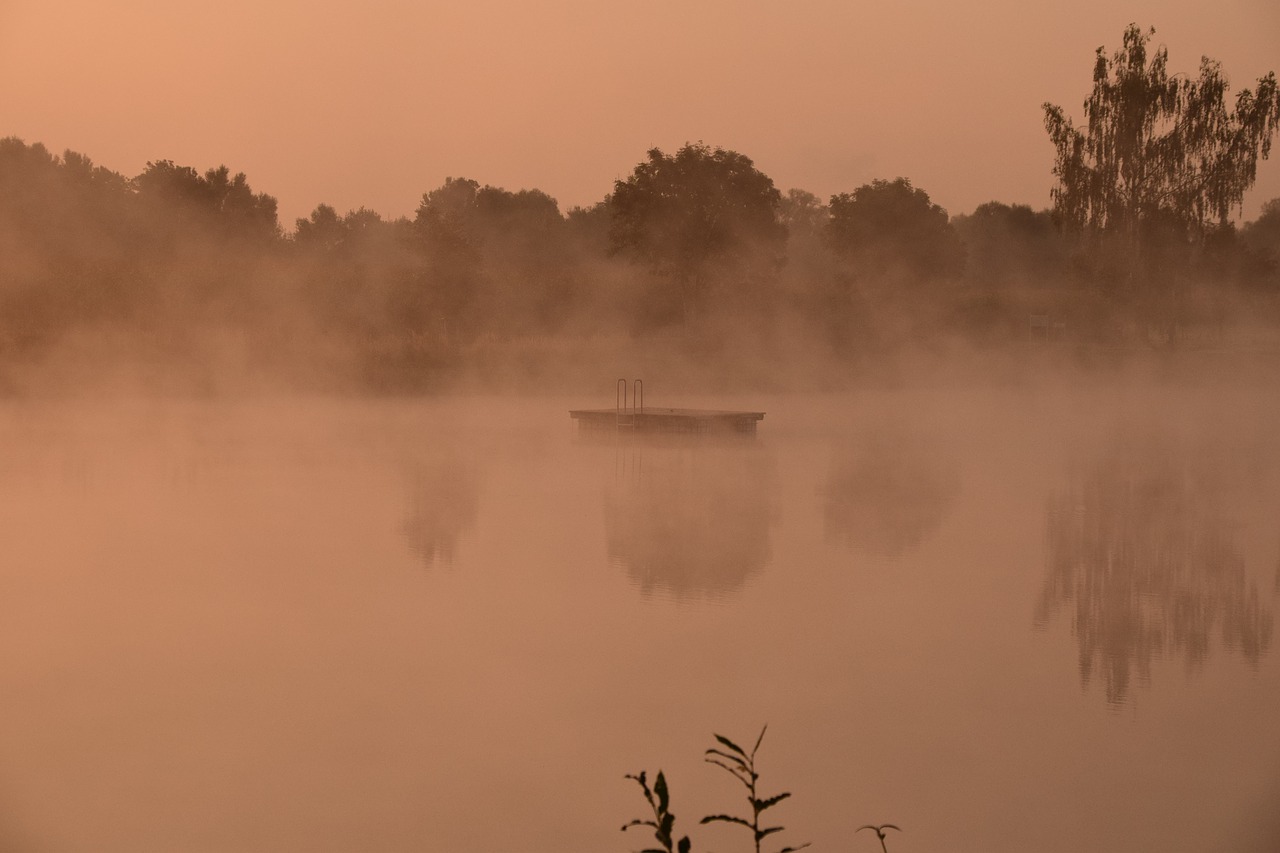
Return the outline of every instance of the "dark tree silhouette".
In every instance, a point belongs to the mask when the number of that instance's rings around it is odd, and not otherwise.
[[[821,234],[825,228],[828,220],[829,212],[827,208],[815,194],[802,189],[792,188],[782,197],[780,205],[780,218],[787,228],[791,239]]]
[[[1061,273],[1068,263],[1066,248],[1049,211],[1035,211],[1027,205],[1010,205],[992,201],[978,206],[972,214],[955,217],[954,224],[966,247],[966,278],[980,278],[991,283],[1010,284],[1032,279],[1038,281]]]
[[[1010,205],[993,201],[978,206],[972,214],[954,217],[953,224],[966,248],[964,279],[965,299],[957,319],[971,335],[997,336],[1003,340],[1029,335],[1029,316],[1044,317],[1043,323],[1076,321],[1086,306],[1083,296],[1068,275],[1071,268],[1070,243],[1047,210],[1036,211],[1025,205]]]
[[[143,172],[133,179],[133,184],[141,197],[161,199],[174,203],[186,203],[203,207],[213,207],[213,195],[208,185],[201,177],[197,170],[189,166],[179,166],[170,160],[148,161]]]
[[[213,205],[221,214],[225,230],[237,236],[267,242],[277,239],[281,234],[277,212],[277,202],[275,198],[264,193],[254,193],[243,172],[231,175],[227,166],[223,165],[205,172],[204,180],[209,188]]]
[[[1196,232],[1215,222],[1226,222],[1255,180],[1258,160],[1269,155],[1272,138],[1280,124],[1280,96],[1274,71],[1259,79],[1255,90],[1242,89],[1236,96],[1234,110],[1227,107],[1228,82],[1218,62],[1204,57],[1197,77],[1167,73],[1168,53],[1162,45],[1148,58],[1148,46],[1155,29],[1144,32],[1132,23],[1123,34],[1123,46],[1108,58],[1103,47],[1097,49],[1093,75],[1093,89],[1084,103],[1085,127],[1077,128],[1060,106],[1044,103],[1046,127],[1056,152],[1054,172],[1060,183],[1052,192],[1056,212],[1069,225],[1121,232],[1136,240],[1143,225],[1161,219]]]
[[[1253,286],[1272,291],[1280,290],[1280,198],[1274,198],[1264,204],[1258,219],[1245,224],[1240,233],[1240,237],[1245,250],[1246,281]]]
[[[482,326],[500,336],[553,328],[566,312],[575,286],[568,269],[567,227],[554,198],[539,190],[510,191],[463,178],[448,178],[442,186],[424,195],[414,221],[421,234],[428,260],[427,282],[422,285],[433,293],[434,311],[445,319],[451,335],[473,336]]]
[[[448,247],[490,257],[502,254],[525,254],[546,252],[549,242],[559,240],[564,223],[555,199],[537,189],[513,192],[488,185],[481,187],[475,180],[449,177],[442,186],[425,194],[416,214],[415,222],[437,249]]]
[[[925,191],[913,187],[908,179],[900,177],[892,181],[878,180],[847,193],[832,196],[827,231],[833,249],[852,263],[858,275],[866,277],[905,276],[919,280],[958,277],[964,268],[964,248],[949,221],[946,211],[932,202]]]
[[[437,251],[450,250],[463,255],[474,250],[474,237],[472,233],[476,214],[476,198],[479,191],[479,183],[471,179],[448,177],[441,186],[424,194],[416,213],[414,221]]]
[[[281,236],[277,215],[277,200],[270,195],[253,192],[244,173],[232,175],[226,165],[207,170],[203,176],[190,166],[179,166],[167,159],[147,163],[145,170],[132,181],[137,194],[158,222],[165,222],[171,227],[197,229],[206,234],[265,242],[274,241]]]
[[[1255,220],[1246,224],[1242,231],[1242,237],[1253,244],[1280,252],[1280,198],[1274,198],[1263,204],[1259,217]]]
[[[602,201],[588,207],[573,207],[566,213],[566,223],[572,239],[585,251],[604,256],[610,248],[610,209],[607,201]]]
[[[1274,134],[1280,126],[1280,96],[1274,71],[1259,79],[1255,90],[1243,89],[1236,95],[1234,108],[1227,107],[1228,82],[1218,62],[1202,57],[1198,77],[1169,73],[1167,51],[1162,45],[1149,55],[1148,48],[1155,29],[1144,32],[1134,23],[1125,30],[1122,47],[1109,57],[1102,46],[1096,50],[1092,91],[1083,104],[1086,125],[1079,129],[1058,105],[1044,104],[1046,128],[1056,151],[1053,171],[1059,182],[1052,192],[1055,211],[1062,224],[1088,237],[1086,259],[1094,279],[1105,284],[1109,296],[1136,313],[1151,341],[1173,346],[1198,311],[1194,308],[1206,242],[1218,240],[1255,180],[1258,161],[1268,156]]]
[[[751,159],[741,154],[699,143],[687,144],[671,156],[654,147],[626,180],[618,180],[608,202],[611,213],[611,242],[615,251],[647,264],[669,287],[673,314],[686,320],[703,309],[712,292],[734,285],[736,296],[775,273],[783,257],[787,230],[779,218],[781,196],[770,178],[756,169]]]
[[[29,145],[12,137],[0,140],[0,357],[27,355],[55,344],[66,331],[80,324],[115,319],[133,312],[144,289],[138,270],[137,224],[129,182],[123,176],[93,164],[88,157],[68,150],[60,159],[39,143]]]
[[[300,218],[295,221],[294,244],[317,250],[331,250],[336,248],[345,240],[346,232],[342,219],[333,207],[322,203],[315,208],[308,218]]]

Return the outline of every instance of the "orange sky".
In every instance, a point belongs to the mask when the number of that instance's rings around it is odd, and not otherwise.
[[[991,199],[1048,206],[1052,153],[1042,125],[1042,101],[1060,103],[1076,116],[1089,87],[1093,49],[1116,47],[1127,22],[1154,25],[1176,71],[1195,72],[1202,53],[1219,59],[1237,90],[1280,65],[1280,5],[1275,0],[1026,2],[1022,0],[864,4],[841,0],[779,2],[555,0],[513,2],[398,0],[223,0],[217,3],[150,0],[0,0],[0,134],[87,154],[103,166],[134,176],[151,160],[168,159],[202,169],[222,164],[246,173],[254,189],[276,195],[286,227],[324,201],[343,211],[363,205],[390,217],[411,214],[423,193],[453,175],[511,189],[539,187],[558,199],[563,209],[600,200],[654,145],[670,151],[696,139],[746,153],[782,189],[801,187],[825,197],[880,178],[908,177],[954,215]],[[1280,146],[1244,203],[1246,219],[1280,192]]]

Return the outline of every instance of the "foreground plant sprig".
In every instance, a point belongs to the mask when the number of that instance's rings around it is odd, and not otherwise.
[[[722,768],[736,779],[746,788],[748,800],[752,810],[750,819],[733,815],[719,814],[704,817],[700,823],[723,822],[741,825],[752,831],[756,853],[760,853],[762,840],[771,834],[783,831],[784,826],[761,827],[759,818],[763,812],[791,796],[790,791],[761,799],[756,792],[759,774],[756,770],[755,757],[767,729],[765,725],[749,753],[727,738],[718,734],[713,735],[724,749],[714,747],[706,750],[705,761]],[[776,853],[793,853],[810,845],[806,843],[795,847],[784,847]]]
[[[635,826],[647,826],[654,829],[656,838],[662,849],[648,847],[640,853],[690,853],[691,845],[688,836],[682,837],[673,847],[673,832],[675,816],[670,810],[670,800],[668,787],[661,769],[657,774],[652,790],[648,785],[645,771],[635,775],[627,774],[626,778],[635,780],[641,787],[653,813],[653,819],[635,819],[622,826],[623,831]]]

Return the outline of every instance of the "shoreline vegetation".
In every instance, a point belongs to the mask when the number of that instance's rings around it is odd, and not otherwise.
[[[1023,381],[1053,371],[1240,373],[1274,369],[1280,358],[1280,198],[1266,202],[1256,221],[1233,222],[1280,125],[1280,97],[1273,72],[1226,104],[1227,82],[1217,64],[1205,59],[1198,77],[1168,73],[1164,49],[1149,50],[1153,33],[1130,26],[1114,55],[1100,49],[1081,127],[1060,107],[1045,103],[1045,127],[1056,154],[1051,209],[991,202],[951,215],[905,177],[879,179],[823,200],[801,188],[782,191],[743,154],[694,141],[670,154],[654,148],[594,206],[564,211],[541,189],[513,191],[458,177],[424,193],[414,216],[388,219],[365,207],[343,213],[323,204],[288,230],[278,220],[276,200],[224,165],[204,171],[159,159],[131,178],[69,150],[61,155],[14,137],[0,139],[0,398],[120,391],[190,395],[278,392],[371,395],[412,395],[462,391],[594,391],[621,376],[661,377],[664,388],[683,391],[818,391],[964,377],[979,381]]]

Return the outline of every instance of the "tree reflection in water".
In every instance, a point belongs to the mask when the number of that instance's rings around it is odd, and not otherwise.
[[[1075,471],[1067,489],[1050,497],[1047,510],[1047,577],[1035,614],[1036,627],[1044,627],[1059,609],[1070,609],[1073,633],[1078,641],[1080,678],[1086,687],[1098,670],[1109,703],[1125,703],[1135,670],[1139,684],[1149,685],[1153,659],[1182,655],[1189,669],[1196,669],[1208,656],[1215,633],[1225,648],[1239,653],[1254,665],[1270,646],[1274,616],[1247,575],[1244,557],[1234,540],[1213,472],[1150,438],[1116,441],[1088,465]]]
[[[640,439],[618,448],[617,469],[605,494],[605,520],[608,558],[621,564],[643,595],[664,594],[679,598],[724,596],[741,588],[749,577],[761,570],[770,558],[770,528],[776,516],[776,476],[771,457],[751,439],[738,438],[719,441],[706,437],[692,436],[663,442]]]
[[[438,564],[448,566],[452,564],[461,533],[475,524],[479,502],[479,477],[474,467],[453,459],[416,464],[410,475],[408,506],[401,529],[410,547],[428,569]]]
[[[959,492],[959,478],[956,462],[938,447],[901,424],[879,428],[836,450],[825,488],[824,525],[826,540],[892,559],[922,542],[939,527]]]

